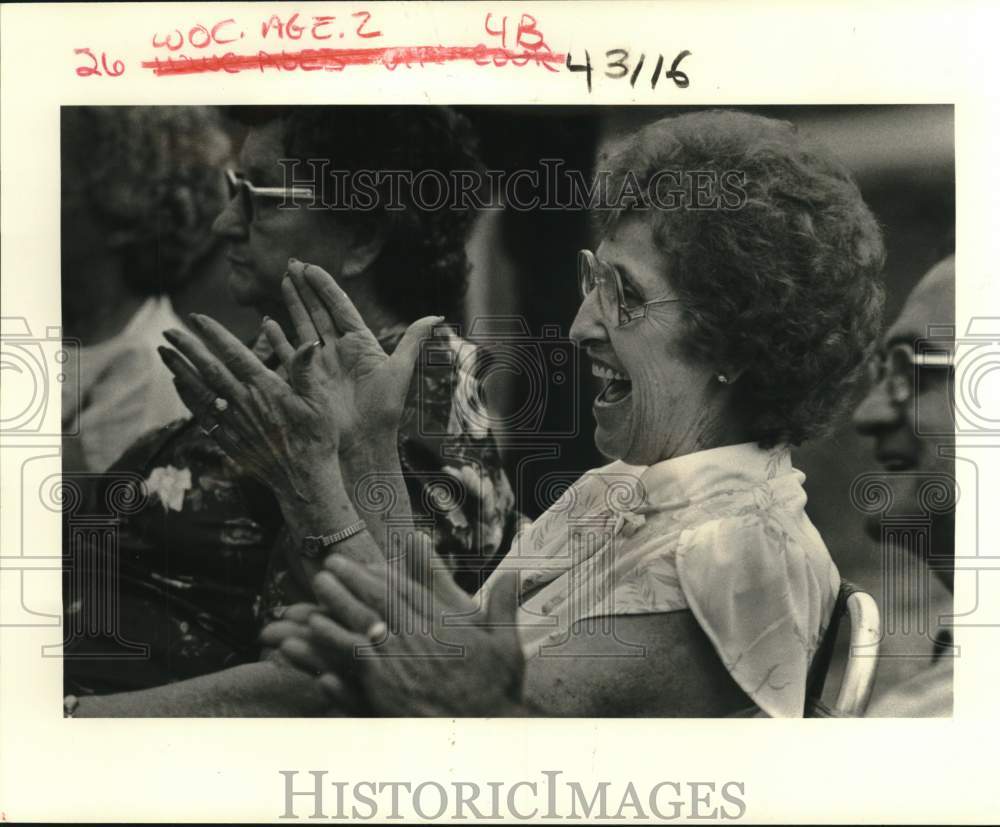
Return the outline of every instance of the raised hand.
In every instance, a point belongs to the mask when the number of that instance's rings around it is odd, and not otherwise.
[[[301,346],[294,348],[276,322],[267,319],[262,327],[283,366],[287,380],[268,368],[224,327],[208,317],[192,314],[190,323],[197,337],[183,331],[168,331],[164,336],[182,355],[162,347],[161,357],[173,373],[179,394],[200,424],[232,457],[285,498],[304,499],[341,455],[372,444],[395,446],[395,436],[420,343],[440,317],[428,317],[411,324],[393,355],[388,357],[342,289],[323,269],[292,260],[281,287]]]
[[[194,314],[189,319],[197,337],[183,330],[168,330],[164,336],[180,353],[160,347],[161,358],[173,374],[179,395],[206,433],[210,434],[232,458],[272,488],[278,496],[302,497],[310,474],[319,468],[315,457],[336,456],[336,435],[324,426],[325,415],[322,402],[315,394],[298,392],[283,378],[263,365],[257,357],[221,325],[208,317]],[[298,349],[291,358],[297,375],[312,375],[309,366],[315,359],[318,345],[310,341]],[[313,458],[312,464],[302,463],[303,451]]]
[[[310,364],[302,380],[313,385],[315,393],[322,395],[330,416],[330,426],[338,433],[340,453],[348,453],[374,443],[386,443],[394,447],[396,434],[421,341],[431,335],[433,325],[444,317],[424,317],[409,327],[391,356],[387,355],[346,294],[329,274],[318,266],[290,259],[287,278],[282,283],[283,296],[300,342],[323,341],[318,360]],[[269,321],[264,329],[275,351],[291,373],[296,364],[296,355],[277,324]]]

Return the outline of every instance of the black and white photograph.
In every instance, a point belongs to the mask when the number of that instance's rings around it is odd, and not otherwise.
[[[565,823],[993,823],[999,639],[1000,303],[998,215],[1000,100],[990,89],[1000,12],[987,4],[638,2],[292,2],[0,3],[0,823]]]
[[[65,714],[76,716],[602,716],[767,717],[951,716],[951,633],[936,620],[950,611],[954,460],[937,456],[950,420],[951,342],[930,332],[954,325],[954,111],[948,106],[656,108],[652,107],[227,106],[219,107],[66,107],[61,112],[63,333],[80,342],[78,384],[64,383],[64,484],[79,484],[64,517]],[[116,521],[114,543],[91,525],[102,512]]]

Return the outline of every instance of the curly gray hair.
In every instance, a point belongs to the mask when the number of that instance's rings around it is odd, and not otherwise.
[[[176,289],[190,272],[192,264],[212,247],[211,222],[224,206],[226,195],[221,168],[231,156],[231,142],[217,111],[211,108],[186,106],[96,107],[64,107],[62,114],[62,196],[85,206],[105,232],[105,244],[129,256],[126,275],[132,287],[145,294],[168,293]]]
[[[683,302],[687,346],[691,354],[717,366],[739,370],[735,401],[753,438],[765,446],[781,442],[796,444],[825,432],[850,402],[850,393],[880,330],[884,295],[881,275],[885,256],[881,230],[848,170],[822,147],[803,138],[792,124],[738,111],[701,111],[651,123],[607,153],[598,166],[609,171],[614,185],[633,177],[641,190],[648,191],[660,171],[718,173],[707,177],[717,196],[726,172],[738,171],[744,182],[745,202],[737,209],[647,210],[656,243],[670,263],[665,275]],[[598,231],[606,235],[632,209],[597,212]]]

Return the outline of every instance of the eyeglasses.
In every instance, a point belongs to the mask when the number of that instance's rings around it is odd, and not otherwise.
[[[578,252],[578,278],[582,296],[584,300],[598,287],[598,302],[606,319],[617,319],[617,326],[621,327],[647,315],[648,308],[654,305],[678,302],[679,298],[664,298],[631,305],[626,303],[621,275],[615,267],[597,258],[593,252],[584,249]]]
[[[277,187],[258,187],[251,183],[246,177],[232,169],[226,168],[225,173],[230,199],[239,197],[242,212],[247,222],[252,222],[258,215],[257,199],[262,198],[270,199],[293,200],[297,198],[304,198],[313,199],[315,194],[313,189],[306,187],[295,187],[291,188]]]
[[[915,388],[915,368],[951,368],[955,364],[951,353],[943,351],[915,353],[911,345],[904,342],[892,346],[885,352],[874,356],[868,366],[870,381],[874,387],[886,381],[890,400],[897,405],[905,403],[913,397]]]

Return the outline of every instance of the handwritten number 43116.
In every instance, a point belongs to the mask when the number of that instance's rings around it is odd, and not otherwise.
[[[619,79],[628,76],[630,85],[635,86],[645,65],[646,55],[641,53],[633,68],[629,63],[629,52],[623,48],[609,49],[605,54],[605,76],[612,79]],[[650,86],[654,90],[661,77],[672,80],[679,89],[689,87],[689,79],[686,73],[679,69],[680,62],[692,53],[685,50],[677,54],[668,71],[664,72],[664,56],[659,54],[650,76]],[[592,91],[592,82],[593,68],[589,52],[585,50],[585,59],[583,63],[573,63],[572,54],[567,53],[566,66],[570,72],[585,72],[586,76],[588,92]]]

